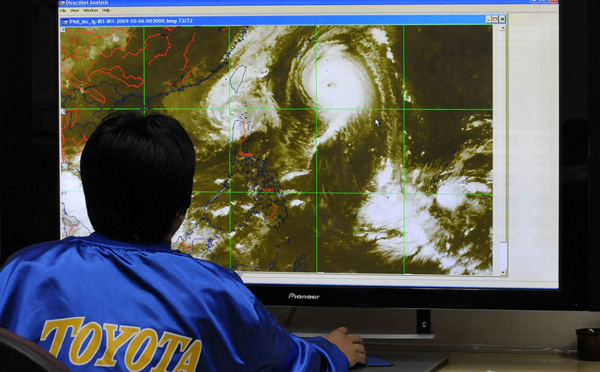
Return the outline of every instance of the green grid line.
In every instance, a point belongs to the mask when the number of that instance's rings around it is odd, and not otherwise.
[[[318,28],[319,27],[315,26],[315,190],[318,191],[318,111],[318,65]],[[319,196],[318,192],[315,195],[315,272],[319,272],[318,261],[319,254],[318,239],[319,235],[318,222],[318,204]]]
[[[403,238],[402,236],[403,246],[402,273],[406,274],[406,221],[406,194],[405,192],[407,187],[406,180],[406,83],[405,85],[406,77],[406,30],[404,25],[402,28],[402,93],[403,110],[402,115],[402,135],[403,157],[402,182],[403,184],[402,192],[403,204]]]
[[[232,161],[231,157],[232,149],[232,141],[230,140],[232,137],[232,127],[231,122],[232,118],[231,95],[231,53],[228,56],[228,123],[228,181],[229,187],[228,198],[229,212],[228,216],[229,230],[229,268],[232,269],[233,252],[232,229],[232,181]],[[228,27],[228,44],[231,48],[231,28]]]
[[[280,193],[288,195],[414,195],[412,196],[420,195],[431,196],[435,195],[454,196],[493,196],[493,193],[445,193],[423,192],[346,192],[324,191],[279,191]],[[251,194],[262,194],[266,195],[271,194],[274,192],[256,191],[251,192],[247,191],[241,191],[229,190],[228,193],[242,195]],[[215,194],[220,192],[220,190],[194,190],[191,192],[198,194]]]
[[[150,108],[154,111],[223,111],[227,110],[234,111],[315,111],[315,108],[250,108],[246,107],[234,108],[229,107],[217,108],[191,107],[158,107],[154,108]],[[406,111],[487,111],[493,111],[493,108],[321,108],[317,111]],[[103,108],[86,107],[82,108],[64,108],[67,110],[71,110],[76,109],[84,111],[134,110],[140,110],[140,107],[134,107],[126,108],[122,107],[114,108]]]

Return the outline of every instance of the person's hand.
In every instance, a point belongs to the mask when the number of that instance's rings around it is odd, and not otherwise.
[[[365,364],[366,362],[366,352],[362,338],[357,334],[349,334],[348,328],[340,327],[329,334],[326,339],[337,346],[347,357],[349,362],[349,367],[353,367],[356,363]]]

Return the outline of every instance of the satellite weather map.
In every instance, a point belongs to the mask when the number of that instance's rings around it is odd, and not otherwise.
[[[173,240],[173,248],[239,271],[470,275],[492,275],[493,182],[492,109],[492,26],[377,26],[226,26],[213,27],[66,27],[60,32],[61,100],[61,169],[62,237],[89,234],[93,230],[87,218],[78,168],[80,152],[101,119],[114,110],[156,112],[174,116],[183,124],[195,144],[197,163],[192,202],[185,221]]]

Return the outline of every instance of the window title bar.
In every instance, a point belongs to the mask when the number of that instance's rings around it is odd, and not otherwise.
[[[326,5],[324,6],[339,5],[507,5],[530,4],[558,4],[560,0],[205,0],[201,1],[195,0],[58,0],[59,7],[162,7],[185,6],[305,6],[309,5],[313,6]]]
[[[502,24],[506,23],[506,14],[496,15],[314,15],[306,16],[300,15],[286,16],[190,16],[146,17],[142,16],[132,17],[65,17],[60,20],[61,27],[143,26],[229,26],[314,25],[479,25]]]

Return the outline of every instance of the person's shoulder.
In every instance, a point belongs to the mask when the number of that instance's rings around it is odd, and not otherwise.
[[[219,263],[194,257],[191,255],[175,250],[173,259],[171,265],[179,271],[181,275],[191,281],[204,280],[215,290],[223,290],[230,293],[236,293],[247,297],[253,300],[253,297],[238,273],[234,270],[221,265]]]
[[[34,244],[17,251],[8,257],[4,265],[5,266],[17,261],[34,261],[39,260],[46,256],[58,254],[69,247],[80,242],[81,238],[77,237],[68,237],[61,240],[48,241]]]
[[[234,271],[219,264],[215,262],[194,257],[191,255],[175,250],[171,252],[179,263],[184,263],[189,267],[201,270],[207,274],[212,276],[226,278],[230,278],[237,281],[242,281],[238,274]]]

